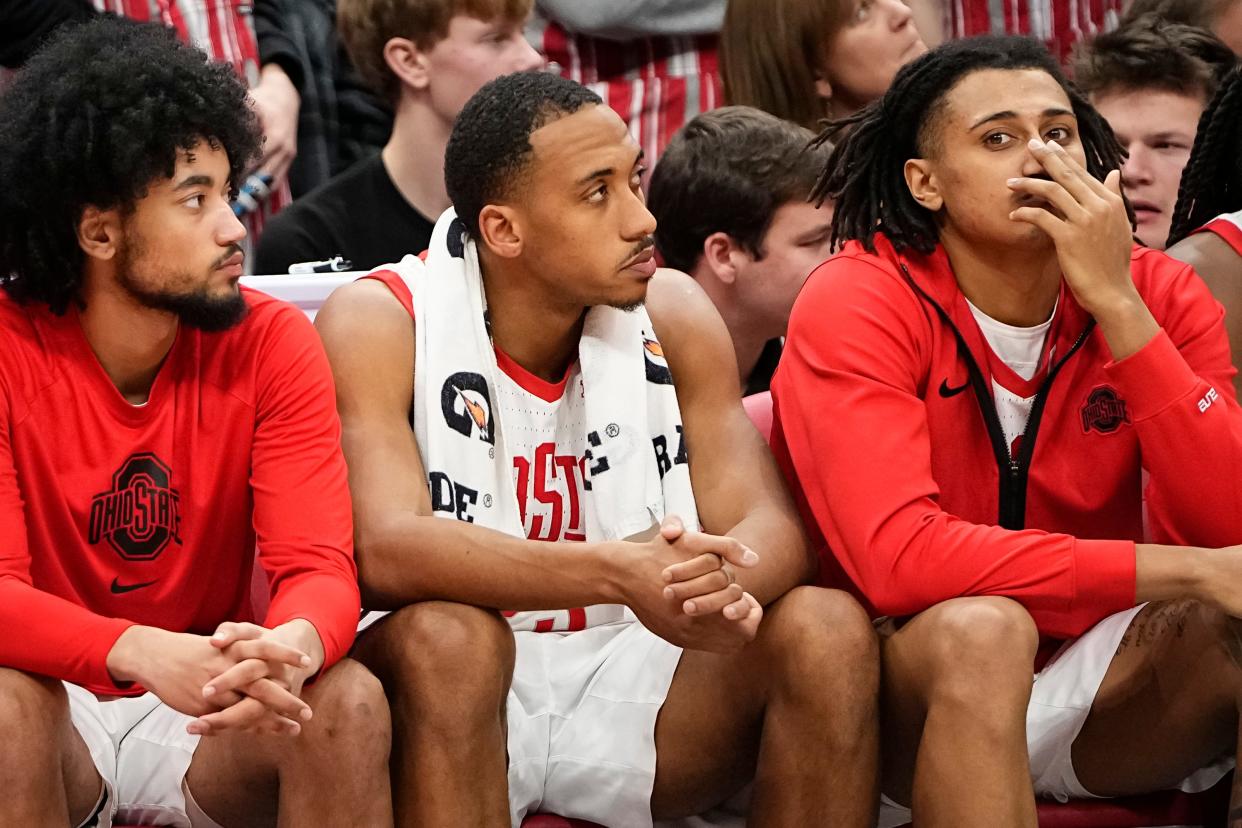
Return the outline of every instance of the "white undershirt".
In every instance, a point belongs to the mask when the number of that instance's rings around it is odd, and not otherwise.
[[[1017,327],[1000,322],[990,317],[967,300],[968,305],[988,345],[996,356],[1016,374],[1024,380],[1030,380],[1038,371],[1045,341],[1055,315],[1055,308],[1047,321],[1032,327]],[[1012,457],[1017,455],[1014,449],[1015,440],[1025,432],[1035,395],[1024,397],[1004,386],[993,376],[992,389],[998,417]]]

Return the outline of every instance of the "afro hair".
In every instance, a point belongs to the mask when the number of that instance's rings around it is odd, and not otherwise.
[[[75,228],[87,206],[129,212],[154,181],[173,176],[178,155],[203,141],[225,150],[230,162],[230,179],[235,191],[245,171],[256,161],[263,140],[244,85],[229,65],[210,62],[204,52],[177,41],[172,31],[158,25],[106,17],[61,29],[18,73],[0,98],[0,283],[13,300],[45,302],[55,313],[63,313],[78,294],[85,256],[78,243]]]

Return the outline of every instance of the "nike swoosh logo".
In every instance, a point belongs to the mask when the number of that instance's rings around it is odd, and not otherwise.
[[[158,579],[152,581],[126,585],[119,583],[119,578],[114,578],[110,586],[110,591],[114,594],[123,594],[146,587],[156,584]]]
[[[970,385],[969,380],[960,386],[952,388],[948,385],[947,378],[942,381],[939,391],[940,396],[944,398],[949,398],[957,395],[966,390]]]

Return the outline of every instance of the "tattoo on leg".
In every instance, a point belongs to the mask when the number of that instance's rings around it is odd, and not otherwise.
[[[1185,601],[1172,601],[1153,606],[1141,613],[1134,619],[1125,633],[1118,647],[1119,652],[1129,647],[1147,647],[1171,637],[1180,638],[1184,636],[1189,615],[1193,602]]]

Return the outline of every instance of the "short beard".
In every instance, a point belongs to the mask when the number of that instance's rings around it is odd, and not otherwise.
[[[624,303],[608,303],[609,307],[628,313],[636,310],[644,306],[645,302],[645,299],[641,299],[636,301]]]
[[[180,322],[190,328],[206,332],[220,332],[236,327],[248,314],[248,306],[240,290],[223,297],[212,297],[201,291],[182,294],[138,289],[122,280],[122,285],[145,307],[174,313]]]
[[[127,244],[121,249],[118,259],[117,278],[120,286],[144,307],[172,313],[187,327],[207,332],[221,332],[237,326],[248,314],[248,304],[238,288],[223,297],[210,296],[204,289],[181,293],[164,290],[153,290],[145,286],[135,276],[133,264],[140,258],[144,248],[142,240],[136,233],[129,232]],[[175,281],[190,282],[188,275],[178,273]]]

